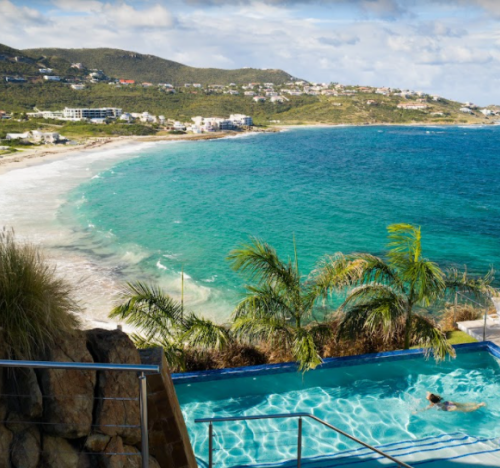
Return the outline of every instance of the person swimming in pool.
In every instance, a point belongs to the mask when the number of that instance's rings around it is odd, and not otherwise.
[[[482,407],[486,406],[485,402],[477,403],[461,403],[449,401],[445,401],[442,397],[436,394],[430,393],[432,392],[427,392],[426,398],[429,402],[429,406],[424,409],[426,410],[435,407],[443,411],[452,412],[450,411],[467,412],[472,412],[477,410]]]

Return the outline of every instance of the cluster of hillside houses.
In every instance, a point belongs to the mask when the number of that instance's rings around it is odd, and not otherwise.
[[[26,114],[30,118],[41,118],[68,121],[86,121],[98,124],[105,123],[111,120],[119,120],[128,122],[139,121],[143,123],[156,123],[172,130],[200,133],[233,130],[247,129],[253,125],[252,117],[241,114],[231,114],[228,118],[196,116],[186,123],[166,118],[162,115],[156,116],[148,112],[138,113],[123,113],[121,108],[66,108],[62,111],[39,111]],[[44,132],[35,130],[22,133],[8,133],[5,140],[16,140],[27,141],[35,143],[53,144],[67,140],[59,134],[54,132]]]
[[[130,123],[136,121],[143,123],[154,123],[171,128],[175,130],[192,131],[195,133],[230,130],[236,130],[253,126],[253,121],[252,117],[241,114],[231,114],[228,118],[196,116],[191,119],[193,122],[185,123],[167,118],[162,115],[156,116],[148,112],[136,113],[123,112],[121,108],[106,107],[104,108],[70,108],[66,107],[63,111],[39,111],[27,113],[28,118],[40,118],[70,121],[87,121],[98,124],[106,123],[110,120],[115,120],[124,121]]]
[[[43,132],[39,130],[34,130],[21,133],[7,133],[5,140],[10,141],[20,140],[23,141],[29,141],[35,143],[49,144],[53,144],[61,142],[66,141],[66,138],[55,132]]]

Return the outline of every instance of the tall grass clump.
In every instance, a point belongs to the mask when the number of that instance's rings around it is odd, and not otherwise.
[[[3,344],[9,357],[21,359],[33,359],[39,357],[43,350],[52,345],[67,332],[78,326],[78,319],[72,314],[80,309],[71,296],[71,288],[67,282],[57,277],[54,268],[47,264],[38,248],[31,244],[17,242],[13,231],[4,229],[0,234],[0,331]]]

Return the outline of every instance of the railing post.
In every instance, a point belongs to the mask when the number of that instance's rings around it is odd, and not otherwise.
[[[213,425],[211,421],[209,424],[209,468],[212,468],[213,466]]]
[[[301,468],[302,445],[302,417],[299,417],[298,424],[298,430],[297,451],[297,468]]]
[[[455,327],[457,326],[457,322],[456,319],[457,315],[458,301],[458,294],[456,291],[455,294],[454,309],[453,326]]]
[[[486,307],[484,315],[483,337],[483,340],[481,341],[486,341],[486,336],[487,320],[488,310]]]
[[[140,408],[141,430],[141,442],[142,464],[142,468],[148,468],[149,464],[149,451],[148,428],[147,405],[147,382],[146,377],[144,372],[139,373],[140,393]]]

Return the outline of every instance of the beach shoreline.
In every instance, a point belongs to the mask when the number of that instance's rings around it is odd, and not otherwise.
[[[145,143],[183,141],[204,141],[225,138],[242,134],[238,132],[217,132],[219,133],[202,134],[167,135],[151,136],[123,136],[100,138],[94,138],[84,144],[80,144],[72,146],[60,145],[46,145],[17,152],[0,157],[0,176],[13,170],[25,168],[65,158],[69,156],[75,156],[92,151],[114,149],[119,147],[137,143]]]
[[[258,135],[264,132],[238,132],[231,131],[206,134],[115,137],[94,139],[85,144],[68,147],[63,145],[35,148],[0,158],[0,177],[4,182],[0,187],[0,192],[4,195],[0,201],[0,211],[3,215],[0,224],[4,227],[15,230],[16,236],[23,242],[28,242],[40,246],[48,264],[56,270],[58,276],[67,280],[73,287],[76,299],[83,310],[78,314],[82,328],[115,328],[119,325],[128,333],[136,332],[135,328],[122,322],[109,318],[108,314],[120,296],[127,277],[123,270],[131,270],[140,275],[133,262],[129,264],[123,260],[112,265],[106,264],[94,255],[74,247],[74,242],[83,232],[74,232],[72,227],[58,222],[56,215],[68,192],[81,183],[121,161],[140,156],[146,147],[162,144],[202,141]],[[53,187],[57,187],[57,193],[53,194]]]
[[[231,131],[203,134],[136,136],[124,136],[93,138],[85,143],[72,146],[60,145],[46,145],[19,151],[15,153],[0,156],[0,175],[10,171],[61,159],[66,157],[100,149],[111,149],[135,143],[187,141],[205,141],[245,135],[280,132],[294,129],[323,128],[366,127],[422,127],[431,126],[448,127],[465,126],[476,127],[486,125],[474,123],[452,124],[431,122],[433,123],[381,123],[359,124],[325,124],[321,123],[315,124],[274,124],[264,129],[260,129],[242,133]]]
[[[476,127],[486,125],[474,123],[452,124],[431,122],[433,123],[381,123],[359,124],[325,124],[321,123],[315,124],[274,124],[264,129],[260,129],[242,133],[231,131],[203,134],[136,136],[124,136],[93,138],[85,143],[72,146],[60,145],[46,145],[28,149],[5,155],[0,157],[0,175],[10,171],[60,159],[73,155],[101,149],[111,149],[135,143],[186,141],[204,141],[244,135],[279,132],[296,129],[321,128],[366,127],[422,127],[431,126],[448,127],[465,126]]]

